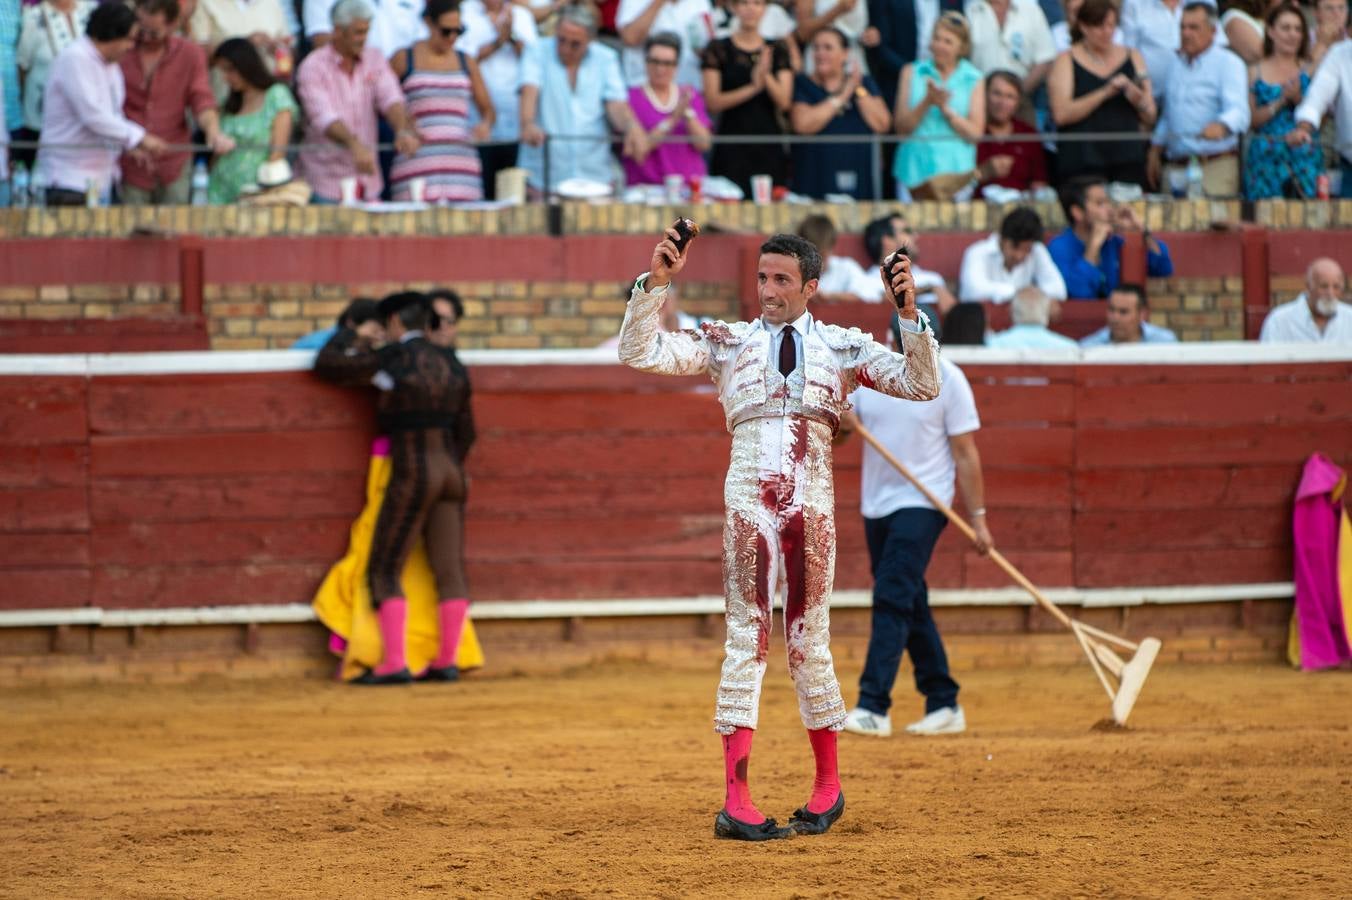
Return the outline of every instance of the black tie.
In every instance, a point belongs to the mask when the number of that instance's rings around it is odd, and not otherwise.
[[[782,376],[786,378],[793,372],[797,365],[797,357],[794,337],[795,331],[792,326],[786,326],[783,331],[781,345],[779,353],[779,370]]]

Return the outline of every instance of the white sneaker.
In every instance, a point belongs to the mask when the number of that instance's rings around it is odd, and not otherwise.
[[[892,736],[892,725],[888,716],[877,714],[862,708],[858,707],[849,712],[843,726],[845,731],[863,735],[884,738]]]
[[[966,728],[964,712],[960,706],[942,708],[928,714],[922,719],[906,726],[906,733],[923,736],[963,733]]]

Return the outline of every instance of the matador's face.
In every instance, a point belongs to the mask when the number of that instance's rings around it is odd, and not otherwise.
[[[795,321],[803,314],[811,297],[816,291],[818,283],[815,278],[803,284],[799,259],[774,252],[760,255],[758,266],[758,296],[762,312],[762,320],[768,325],[777,325]]]

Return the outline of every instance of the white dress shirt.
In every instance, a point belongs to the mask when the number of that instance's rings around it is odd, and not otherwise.
[[[1180,46],[1180,30],[1182,13],[1187,0],[1181,0],[1173,11],[1160,0],[1125,0],[1121,17],[1122,44],[1142,52],[1152,84],[1152,90],[1157,99],[1162,97],[1169,68]],[[1229,46],[1223,29],[1216,27],[1215,43],[1220,46]]]
[[[986,238],[968,247],[964,253],[961,266],[959,289],[962,302],[989,301],[996,303],[1007,303],[1024,287],[1035,285],[1053,300],[1064,300],[1068,296],[1065,282],[1044,243],[1035,243],[1029,256],[1012,270],[1006,270],[998,233],[993,233]]]
[[[479,62],[480,73],[493,105],[496,114],[491,136],[492,140],[515,141],[519,139],[520,123],[519,102],[522,62],[526,49],[537,41],[538,33],[534,18],[528,9],[509,0],[504,5],[504,11],[511,16],[511,36],[521,46],[519,51],[508,42]],[[475,58],[481,48],[493,44],[497,37],[497,28],[481,0],[467,0],[461,6],[462,25],[467,29],[456,44],[456,49]]]
[[[1294,300],[1276,307],[1270,311],[1263,323],[1259,339],[1261,343],[1343,343],[1352,344],[1352,304],[1338,302],[1336,314],[1329,319],[1322,334],[1318,329],[1308,305],[1307,296],[1303,293]]]
[[[1250,127],[1251,113],[1248,97],[1248,75],[1243,60],[1227,48],[1213,44],[1205,51],[1191,60],[1182,55],[1176,56],[1166,75],[1163,110],[1157,122],[1151,143],[1165,148],[1168,159],[1184,159],[1193,155],[1209,156],[1236,150],[1240,137]],[[1229,129],[1229,135],[1219,140],[1204,140],[1198,136],[1204,126],[1219,121]]]
[[[1330,49],[1316,72],[1302,101],[1295,111],[1296,122],[1308,122],[1317,132],[1322,118],[1335,103],[1334,112],[1337,134],[1338,150],[1344,159],[1352,163],[1352,40],[1344,40]]]
[[[966,4],[966,14],[969,21],[972,46],[969,60],[984,74],[999,70],[1011,71],[1022,79],[1033,66],[1050,62],[1056,57],[1056,51],[1045,15],[1039,5],[1031,0],[1012,0],[1002,29],[994,11],[986,0],[972,0]]]
[[[119,172],[118,160],[122,153],[137,146],[145,136],[145,129],[124,117],[125,85],[121,67],[105,60],[88,37],[82,37],[61,51],[52,64],[45,89],[41,132],[44,145],[39,151],[37,165],[44,183],[50,187],[81,192],[87,191],[91,182],[101,195],[106,195]]]
[[[699,52],[714,38],[711,0],[664,0],[650,27],[648,37],[665,32],[673,33],[682,41],[676,74],[677,84],[702,88]],[[637,46],[623,46],[621,56],[626,84],[632,87],[642,85],[647,81],[644,48],[642,42]],[[641,16],[654,0],[621,0],[616,16],[616,29],[621,31]]]

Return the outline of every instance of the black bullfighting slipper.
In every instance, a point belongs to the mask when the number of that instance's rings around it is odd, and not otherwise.
[[[826,833],[830,828],[843,814],[844,806],[843,791],[831,808],[820,813],[813,813],[808,811],[807,807],[799,808],[791,817],[789,826],[796,834],[811,835],[818,835]]]
[[[778,827],[774,819],[766,818],[763,822],[756,824],[745,823],[732,817],[725,810],[721,810],[716,818],[714,831],[716,837],[721,838],[748,841],[762,841],[789,838],[792,834],[791,829]]]
[[[383,675],[376,674],[374,670],[368,669],[350,683],[371,686],[406,684],[413,682],[413,677],[408,668],[403,669]]]
[[[421,674],[416,679],[421,682],[455,682],[459,680],[459,671],[456,665],[441,667],[429,667]]]

